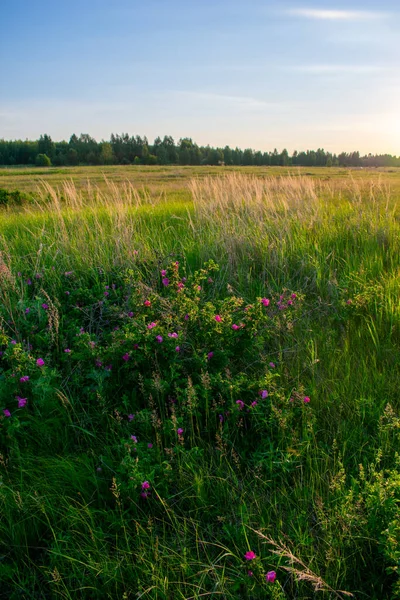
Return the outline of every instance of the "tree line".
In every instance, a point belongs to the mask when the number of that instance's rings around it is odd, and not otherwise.
[[[387,154],[361,156],[358,151],[347,153],[333,154],[322,149],[302,151],[295,151],[290,155],[287,150],[267,152],[256,151],[250,148],[245,149],[225,147],[198,146],[191,138],[181,138],[176,144],[172,136],[157,137],[151,145],[146,137],[124,134],[111,134],[110,140],[98,142],[88,134],[72,135],[69,140],[56,142],[47,134],[41,135],[37,141],[8,140],[0,139],[0,166],[24,165],[53,166],[76,165],[128,165],[132,164],[155,165],[201,165],[256,166],[308,166],[381,167],[385,166],[400,167],[400,157]]]

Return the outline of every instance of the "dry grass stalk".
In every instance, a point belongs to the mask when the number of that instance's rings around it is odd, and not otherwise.
[[[287,559],[291,566],[281,566],[281,568],[285,570],[296,578],[297,581],[305,581],[311,584],[315,592],[327,592],[331,594],[335,597],[341,600],[345,597],[354,597],[353,593],[341,590],[335,590],[320,577],[315,573],[299,558],[295,556],[285,544],[277,542],[270,537],[263,534],[262,531],[252,530],[267,543],[274,548],[270,551],[279,557]]]

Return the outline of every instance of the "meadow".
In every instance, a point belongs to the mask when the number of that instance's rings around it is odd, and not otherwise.
[[[179,167],[80,167],[64,169],[0,169],[0,189],[23,191],[23,202],[0,206],[0,598],[65,599],[144,598],[160,600],[353,598],[380,600],[400,598],[400,419],[399,412],[400,350],[400,173],[394,170]]]

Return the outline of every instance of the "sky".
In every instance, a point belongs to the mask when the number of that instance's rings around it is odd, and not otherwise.
[[[35,139],[47,132],[54,140],[69,139],[72,133],[88,133],[98,140],[109,139],[111,132],[147,136],[151,143],[156,136],[190,137],[200,145],[248,147],[263,151],[286,148],[290,151],[321,148],[334,152],[358,150],[363,152],[400,154],[400,3],[396,0],[349,0],[345,2],[293,0],[131,0],[71,0],[67,2],[14,0],[0,3],[0,139]]]

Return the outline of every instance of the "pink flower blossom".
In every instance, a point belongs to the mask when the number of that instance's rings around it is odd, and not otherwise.
[[[239,399],[239,400],[236,401],[236,403],[238,406],[239,410],[242,410],[244,406],[244,402],[243,401]]]
[[[257,404],[257,401],[253,401],[251,404],[251,408],[252,406],[253,408],[257,406],[258,402]]]
[[[130,357],[129,353],[125,353],[122,357],[122,358],[124,361],[128,361],[130,358]]]
[[[181,282],[180,282],[177,284],[178,290],[181,290],[185,287],[183,283]]]
[[[250,570],[249,569],[247,573],[249,577],[252,577],[253,576],[253,572]]]
[[[269,364],[270,368],[275,368],[276,367],[275,363],[271,362]]]
[[[131,310],[129,313],[128,311],[128,317],[131,318],[135,315],[134,314]]]
[[[147,327],[147,329],[151,330],[152,329],[157,326],[157,323],[155,322],[151,322]]]
[[[304,403],[309,403],[310,401],[310,397],[306,396],[303,398]]]
[[[252,551],[247,551],[244,556],[246,560],[252,560],[256,558],[256,554]]]
[[[17,341],[15,340],[11,340],[11,342],[9,342],[13,345],[16,345],[17,343]]]
[[[45,363],[43,359],[42,358],[38,358],[36,362],[37,366],[41,367],[44,366]]]
[[[29,314],[30,313],[30,309],[28,306],[25,310],[25,314]]]
[[[269,306],[270,302],[271,301],[267,298],[263,298],[262,297],[261,302],[265,307]]]
[[[167,272],[165,271],[167,270],[162,270],[161,272],[161,276],[164,277],[166,277]]]
[[[266,390],[260,390],[259,394],[263,400],[264,399],[267,397],[268,397],[268,391]]]
[[[150,485],[148,481],[144,481],[142,484],[142,490],[146,490],[150,489]]]
[[[184,316],[185,321],[189,320],[189,314],[185,314],[185,318]]]
[[[26,398],[22,398],[18,396],[17,395],[18,405],[19,408],[23,408],[25,407],[27,403],[27,399]]]
[[[156,336],[156,339],[158,343],[162,343],[163,341],[163,337],[161,335],[157,335],[159,336]]]
[[[215,321],[220,322],[222,321],[222,319],[220,315],[215,315]]]
[[[175,351],[179,353],[181,350],[180,346],[176,346],[175,349]]]
[[[153,448],[153,444],[152,443],[148,443],[147,446],[149,449]]]
[[[165,276],[162,280],[163,285],[166,287],[169,285],[169,279],[166,277]]]
[[[46,310],[50,307],[45,303],[41,303],[43,304],[41,305],[44,310]]]
[[[29,379],[29,376],[25,375],[27,376],[24,376],[20,378],[20,382],[25,382],[29,381],[30,377]]]
[[[178,436],[181,436],[182,435],[184,431],[183,428],[178,428],[177,431]]]
[[[11,414],[9,410],[7,409],[3,409],[3,413],[5,417],[11,417]]]
[[[63,352],[67,353],[71,353],[71,350],[68,348],[67,348],[63,350],[65,351]]]
[[[132,441],[136,444],[137,442],[137,437],[134,435],[132,435],[130,436]]]
[[[173,338],[178,338],[178,333],[174,332],[172,333],[168,333],[168,337]]]
[[[212,351],[207,354],[207,359],[210,360],[214,355],[214,351],[213,353]]]
[[[236,324],[233,324],[232,327],[232,329],[236,331],[236,330],[240,329],[240,326]]]
[[[129,414],[128,417],[128,421],[131,422],[134,418],[134,414]]]
[[[265,576],[267,582],[274,583],[276,579],[276,572],[274,571],[269,571]]]
[[[144,306],[149,307],[151,306],[151,304],[150,300],[145,300],[144,302]]]

